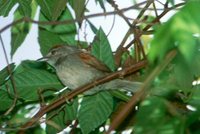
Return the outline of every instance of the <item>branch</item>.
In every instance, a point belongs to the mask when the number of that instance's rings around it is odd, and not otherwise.
[[[122,41],[118,47],[116,51],[115,59],[115,63],[117,67],[120,65],[121,58],[120,58],[123,53],[123,49],[124,51],[123,47],[129,36],[132,32],[132,30],[133,32],[135,28],[134,28],[138,22],[138,21],[142,16],[146,10],[151,4],[153,1],[151,0],[147,2],[145,6],[141,11],[135,20],[133,21],[132,26],[133,27],[130,27]]]
[[[93,14],[81,17],[81,18],[72,19],[63,21],[37,21],[32,19],[28,17],[24,17],[17,20],[7,25],[1,29],[0,28],[0,33],[4,32],[6,30],[12,26],[16,25],[23,22],[30,23],[32,23],[42,25],[62,25],[69,24],[77,22],[80,22],[86,19],[92,18],[95,17],[107,16],[109,15],[118,14],[119,11],[109,11],[111,12],[107,12],[101,13]],[[132,9],[140,9],[139,6],[140,6],[146,3],[147,2],[142,2],[137,4],[136,4],[126,8],[121,9],[120,12],[124,12],[128,11]]]
[[[114,0],[109,0],[108,3],[110,3],[112,7],[116,10],[118,15],[122,17],[130,28],[133,28],[131,23],[130,23],[128,19],[123,13],[124,12],[120,12],[122,11],[118,8],[118,6],[115,2]]]
[[[117,72],[115,72],[109,75],[92,82],[76,89],[76,90],[71,91],[69,94],[66,94],[61,97],[50,104],[43,107],[41,107],[41,108],[38,113],[37,113],[25,124],[20,128],[23,130],[25,129],[23,128],[28,128],[33,125],[44,115],[52,110],[65,104],[67,100],[69,100],[81,93],[82,93],[90,89],[95,86],[99,85],[117,78],[131,74],[143,68],[147,65],[147,61],[145,60],[137,63],[132,66],[129,67]],[[20,134],[23,134],[24,132],[25,131],[21,131]]]
[[[170,51],[163,62],[157,66],[144,82],[144,83],[138,91],[133,95],[128,103],[122,107],[120,112],[116,118],[114,118],[106,134],[110,134],[112,130],[115,130],[125,119],[129,114],[134,106],[139,102],[141,98],[145,97],[152,82],[155,78],[157,76],[162,72],[169,63],[173,60],[176,55],[177,51],[175,50],[171,50],[173,51]]]
[[[169,8],[165,8],[162,13],[151,22],[149,23],[148,24],[145,28],[141,30],[141,34],[136,36],[138,37],[138,38],[145,33],[149,31],[146,31],[149,29],[158,22],[159,22],[160,19],[170,11],[182,6],[185,5],[185,2],[181,2],[183,3],[180,3]],[[120,58],[123,53],[123,47],[125,43],[130,35],[132,31],[131,32],[131,28],[130,27],[122,41],[117,49],[115,57],[115,61],[117,66],[119,66],[120,62]],[[137,18],[133,21],[133,26],[137,24],[139,22],[141,22],[140,19],[144,13],[148,8],[150,5],[152,1],[148,1],[148,2],[144,8],[140,13]],[[136,39],[135,38],[129,43],[128,44],[125,49],[128,49],[131,45],[135,43]]]
[[[17,91],[16,86],[13,75],[9,62],[5,47],[3,40],[1,36],[1,33],[0,35],[0,39],[3,50],[4,55],[6,60],[7,67],[7,71],[9,75],[10,73],[10,77],[12,88],[13,88],[14,96],[13,103],[9,109],[4,113],[5,116],[9,114],[14,108],[17,102],[18,96],[18,95]]]

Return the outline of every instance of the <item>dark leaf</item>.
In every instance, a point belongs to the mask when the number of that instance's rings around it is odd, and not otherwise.
[[[46,64],[32,61],[23,61],[16,69],[13,75],[16,88],[19,97],[27,101],[32,101],[37,100],[39,99],[38,92],[40,90],[48,89],[51,91],[46,93],[49,93],[47,94],[43,94],[43,96],[47,96],[52,95],[51,89],[58,90],[62,88],[63,87],[62,85],[55,74],[49,73],[48,71],[41,69]],[[3,86],[2,87],[5,91],[7,87],[10,91],[13,96],[13,88],[11,84],[10,80]]]
[[[78,22],[80,26],[82,22],[81,18],[82,19],[86,8],[85,7],[85,0],[79,0],[73,1],[75,0],[70,0],[69,2],[73,9],[74,9],[76,17],[77,20],[78,18],[79,22]]]
[[[28,34],[31,27],[31,23],[27,23],[23,22],[16,25],[13,25],[11,29],[11,56],[13,56],[16,51],[21,45],[24,41],[27,35]],[[29,2],[21,0],[20,1],[21,4],[15,12],[14,15],[14,21],[18,21],[16,20],[23,18],[25,16],[29,17],[33,19],[35,15],[36,11],[37,8],[36,3],[32,2],[31,4],[31,1]]]
[[[4,111],[8,109],[9,107],[10,109],[11,104],[12,106],[13,100],[9,94],[8,93],[8,92],[2,89],[0,89],[0,103],[1,107],[0,105],[0,111]]]
[[[96,34],[95,38],[94,39],[92,45],[93,43],[92,48],[92,54],[101,61],[105,64],[113,71],[115,70],[115,66],[114,59],[110,45],[108,40],[105,34],[102,29],[101,27]]]
[[[139,110],[136,116],[137,123],[136,121],[134,132],[138,134],[142,134],[147,133],[152,134],[156,133],[163,134],[175,134],[183,132],[184,128],[184,126],[179,118],[175,117],[171,117],[167,114],[168,110],[166,106],[166,104],[165,100],[157,97],[149,97],[141,103]]]
[[[40,46],[40,50],[42,54],[42,55],[46,55],[48,53],[49,49],[53,47],[54,45],[61,44],[65,44],[65,42],[60,39],[59,35],[56,34],[45,30],[41,28],[39,30],[39,38],[38,38]]]
[[[6,17],[9,13],[15,4],[17,3],[16,0],[1,0],[0,3],[0,15]]]
[[[55,110],[47,114],[47,118],[51,118],[48,121],[46,131],[48,133],[57,133],[61,131],[70,125],[72,121],[76,119],[78,107],[78,99],[74,99],[72,104],[67,104],[62,108]]]
[[[70,24],[56,25],[52,26],[48,25],[40,25],[40,27],[41,27],[52,33],[57,34],[58,37],[59,35],[59,38],[68,44],[70,44],[74,45],[76,43],[75,40],[76,31],[76,27],[74,23],[68,23]],[[69,10],[69,9],[66,8],[62,13],[58,20],[59,21],[72,20],[73,18]],[[38,20],[43,21],[48,21],[45,16],[41,13],[40,14],[40,19]]]
[[[90,26],[90,27],[94,34],[96,34],[98,30],[88,19],[87,21]]]
[[[47,20],[54,20],[54,21],[58,19],[62,13],[62,12],[66,7],[67,0],[44,0],[46,1],[42,0],[37,0],[37,3],[40,5],[42,13],[49,19]]]
[[[19,5],[18,9],[21,15],[24,16],[30,17],[31,15],[32,10],[31,7],[32,3],[36,4],[33,2],[31,1],[33,0],[18,0]]]
[[[111,113],[113,109],[113,97],[107,92],[101,92],[96,94],[92,96],[90,96],[84,97],[82,102],[81,103],[81,107],[78,114],[78,120],[80,124],[80,127],[83,133],[85,134],[89,133],[106,121],[109,116]]]
[[[0,87],[3,83],[4,85],[4,83],[9,76],[10,76],[8,68],[8,66],[6,67],[0,71]],[[9,65],[10,70],[12,73],[15,67],[14,63],[13,63]]]
[[[106,9],[104,5],[104,0],[95,0],[97,4],[98,2],[105,13],[106,11]]]

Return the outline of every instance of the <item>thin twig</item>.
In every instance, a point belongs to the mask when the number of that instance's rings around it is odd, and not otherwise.
[[[118,7],[118,6],[115,2],[114,0],[109,0],[108,3],[110,3],[112,7],[116,10],[118,15],[122,17],[128,25],[129,27],[133,29],[134,28],[131,23],[130,23],[128,19]]]
[[[107,35],[105,36],[108,37],[112,30],[115,24],[116,15],[114,15],[113,18],[113,22],[109,31]]]
[[[184,2],[182,3],[178,3],[180,4],[174,5],[174,6],[170,8],[166,8],[163,12],[150,23],[144,28],[143,29],[141,33],[144,33],[146,31],[159,21],[163,16],[173,9],[177,8],[178,7],[182,6],[186,3]],[[126,49],[128,49],[134,42],[135,44],[136,39],[133,40],[127,44]],[[139,35],[141,36],[143,34]]]
[[[158,11],[156,7],[155,2],[153,2],[153,7],[155,14],[156,17],[158,17],[158,12],[156,11]]]
[[[122,70],[117,72],[115,72],[109,75],[92,82],[76,89],[76,90],[71,91],[68,95],[68,93],[64,95],[50,104],[46,106],[42,107],[41,108],[38,113],[37,113],[25,124],[20,128],[26,128],[33,125],[45,114],[58,107],[61,107],[64,103],[65,105],[66,101],[71,99],[79,94],[88,90],[95,86],[99,85],[119,77],[127,75],[139,70],[139,69],[143,68],[147,65],[147,61],[145,60],[137,63],[136,64]],[[23,134],[24,132],[22,131],[19,133]]]
[[[118,46],[115,57],[115,62],[116,66],[119,66],[120,64],[120,60],[122,60],[118,57],[122,57],[121,56],[123,52],[123,47],[128,38],[132,32],[134,30],[131,28],[130,27],[126,34],[119,46]],[[153,1],[154,0],[149,0],[148,2],[147,0],[145,7],[141,10],[139,14],[133,22],[132,25],[134,28],[138,22],[139,19],[140,21],[140,19],[143,15],[146,10],[146,8],[148,8],[151,4]]]
[[[9,114],[14,108],[17,102],[18,96],[18,95],[17,91],[16,86],[13,75],[12,70],[10,66],[8,58],[5,47],[3,40],[1,36],[1,33],[0,35],[0,39],[4,54],[4,56],[6,60],[7,67],[7,71],[10,76],[11,84],[13,89],[14,95],[13,103],[9,109],[4,113],[5,116]]]
[[[165,8],[163,12],[151,22],[144,28],[143,29],[140,36],[145,33],[147,32],[148,35],[149,33],[150,32],[146,31],[153,26],[155,24],[166,14],[170,11],[177,8],[182,6],[185,5],[185,2],[184,2],[177,4],[172,7],[168,8]],[[122,52],[123,54],[123,49],[122,49],[126,41],[131,33],[131,29],[129,29],[126,34],[119,46],[118,46],[115,57],[115,62],[118,67],[120,63],[120,59],[117,57],[121,57]],[[138,23],[137,20],[139,20],[142,15],[143,15],[145,10],[142,10],[138,16],[137,19],[135,19],[136,22],[132,22],[136,24],[137,23]],[[127,50],[131,45],[135,43],[136,39],[132,40],[130,43],[129,42],[125,48]],[[144,9],[148,8],[148,5],[149,7],[151,3],[147,3],[147,4],[144,8]],[[150,33],[151,34],[151,31]]]
[[[162,5],[164,6],[164,3],[163,3],[158,0],[154,0],[156,1]]]
[[[0,33],[4,32],[6,30],[12,26],[16,25],[23,22],[32,23],[42,25],[62,25],[69,24],[77,22],[81,22],[83,20],[91,18],[96,17],[106,16],[115,14],[119,11],[109,11],[111,12],[99,13],[93,14],[81,17],[81,18],[72,19],[63,21],[37,21],[32,19],[28,17],[26,17],[20,18],[20,19],[13,22],[7,25],[1,29],[0,28]],[[123,12],[130,11],[128,10],[134,9],[138,9],[139,7],[140,6],[146,3],[147,2],[143,2],[136,4],[126,8],[121,9],[120,11]]]

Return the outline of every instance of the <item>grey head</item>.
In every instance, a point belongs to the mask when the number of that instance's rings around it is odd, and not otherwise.
[[[57,46],[56,46],[50,49],[50,50],[47,55],[40,59],[38,60],[42,60],[48,62],[51,66],[55,67],[55,66],[59,61],[60,60],[69,55],[80,52],[80,51],[77,47],[64,45],[59,45]]]

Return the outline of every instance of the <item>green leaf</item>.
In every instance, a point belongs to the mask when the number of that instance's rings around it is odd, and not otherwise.
[[[16,51],[21,45],[25,39],[29,31],[29,24],[24,22],[21,23],[13,26],[12,25],[11,32],[11,56],[13,56]],[[16,10],[14,14],[14,18],[16,18],[13,20],[17,20],[23,17],[24,16],[20,15],[19,10]]]
[[[196,76],[200,76],[200,68],[199,70],[200,66],[200,59],[199,61],[200,57],[200,51],[199,53],[200,47],[200,37],[199,40],[197,43],[195,53],[194,51],[194,55],[193,62],[190,64],[189,64],[191,71],[192,73],[193,71],[193,75]]]
[[[179,90],[184,91],[184,93],[187,93],[191,91],[192,85],[192,81],[194,80],[195,76],[199,78],[200,70],[199,72],[200,64],[199,60],[200,56],[199,50],[200,46],[199,43],[200,38],[197,36],[195,36],[195,34],[199,35],[200,33],[200,28],[199,7],[200,1],[189,1],[191,2],[187,2],[185,6],[167,22],[159,28],[157,32],[155,34],[153,41],[151,42],[151,46],[150,51],[148,55],[150,62],[154,64],[156,60],[158,64],[160,62],[165,59],[164,58],[166,54],[170,51],[174,49],[177,51],[177,54],[173,61],[172,60],[173,66],[173,70],[172,74],[177,87],[178,84]]]
[[[196,86],[193,88],[191,98],[189,100],[189,104],[193,106],[198,109],[199,112],[200,108],[200,102],[199,104],[200,98],[200,85]]]
[[[11,56],[13,56],[16,51],[21,45],[25,39],[27,35],[28,34],[31,27],[31,23],[21,22],[23,23],[16,24],[18,25],[13,25],[11,29]],[[33,0],[32,4],[31,1],[28,3],[21,0],[21,4],[15,12],[14,15],[14,21],[15,21],[24,17],[24,16],[31,17],[33,19],[35,15],[37,7],[35,2]]]
[[[104,12],[106,12],[106,9],[104,5],[104,0],[95,0],[96,3],[99,3]]]
[[[0,16],[4,16],[4,17],[8,16],[9,13],[13,7],[16,3],[16,0],[1,0],[0,3]]]
[[[70,24],[57,25],[53,26],[47,25],[41,25],[39,26],[55,34],[59,35],[60,39],[62,39],[64,43],[65,42],[69,44],[75,44],[76,27],[74,23],[70,23]],[[58,20],[59,21],[72,20],[73,18],[69,10],[69,9],[66,8],[62,13]],[[38,20],[43,21],[48,21],[46,17],[41,13],[40,15],[40,19]]]
[[[189,125],[193,125],[191,124],[195,122],[195,121],[199,121],[200,114],[199,110],[195,111],[192,111],[187,117],[186,124],[188,128]]]
[[[73,9],[74,9],[76,17],[76,19],[81,20],[81,17],[82,19],[84,14],[85,8],[85,0],[75,0],[77,1],[73,0],[70,0],[69,2]],[[79,21],[79,25],[80,24],[83,22]]]
[[[47,121],[50,123],[47,123],[46,131],[48,134],[52,133],[53,134],[57,133],[61,131],[67,127],[69,127],[66,125],[70,125],[72,121],[76,119],[77,112],[78,108],[78,99],[74,99],[76,100],[73,100],[73,104],[65,104],[67,105],[63,107],[65,108],[61,108],[57,110],[55,110],[49,113],[47,113],[47,120],[50,116],[50,120]]]
[[[180,90],[187,94],[188,92],[189,94],[192,90],[192,83],[195,79],[195,77],[199,77],[200,75],[200,69],[199,71],[200,65],[200,60],[199,62],[200,55],[199,50],[200,46],[198,42],[196,42],[195,45],[193,53],[190,55],[193,55],[193,57],[192,61],[187,61],[182,54],[177,55],[176,59],[172,62],[173,66],[173,70],[170,75],[173,77],[173,84],[177,86],[178,86],[179,90],[178,88],[179,92]],[[188,63],[189,62],[191,63]]]
[[[18,0],[19,6],[18,8],[21,15],[29,17],[31,16],[32,9],[31,11],[31,6],[30,6],[33,0]]]
[[[107,119],[110,115],[113,109],[113,97],[107,92],[101,92],[96,94],[92,96],[90,96],[84,97],[83,101],[82,101],[80,109],[78,115],[78,120],[80,124],[80,127],[83,133],[84,134],[85,134],[89,133],[106,121]]]
[[[3,85],[6,80],[10,75],[8,71],[8,66],[6,67],[0,71],[0,85],[1,87],[2,83]],[[12,73],[15,67],[14,63],[11,63],[9,66],[11,70],[10,70]]]
[[[176,66],[175,64],[174,71],[174,75],[175,79],[174,79],[177,83],[179,87],[180,88],[182,89],[180,90],[186,91],[190,91],[192,87],[192,83],[194,79],[194,76],[192,71],[188,71],[191,69],[186,65],[188,64],[177,64]]]
[[[10,96],[7,91],[6,91],[2,89],[0,89],[0,103],[1,107],[0,105],[0,111],[4,111],[9,108],[10,108],[11,104],[12,106],[13,101],[10,97]]]
[[[92,45],[93,43],[92,48],[92,54],[106,65],[113,71],[116,69],[115,66],[114,59],[110,45],[108,40],[105,34],[102,29],[101,27],[96,34],[95,38],[94,39]]]
[[[9,123],[13,125],[20,126],[20,124],[21,124],[28,121],[30,118],[31,117],[27,118],[26,115],[31,113],[30,112],[30,111],[35,109],[38,107],[34,104],[30,104],[32,105],[28,105],[27,107],[23,106],[25,107],[20,107],[20,109],[18,109],[15,113],[14,111],[12,115],[11,113],[11,120],[10,118]]]
[[[41,28],[39,30],[39,38],[38,38],[40,46],[40,50],[42,54],[42,55],[46,55],[48,53],[49,49],[58,44],[66,44],[65,42],[60,39],[59,35],[45,30]]]
[[[42,13],[49,19],[47,20],[52,20],[54,21],[58,19],[62,13],[62,12],[66,7],[67,0],[36,0],[39,5],[40,5]]]
[[[90,27],[94,34],[96,34],[98,30],[97,29],[88,19],[87,21],[90,26]]]
[[[184,125],[182,124],[180,119],[176,117],[170,117],[167,113],[167,109],[165,100],[157,97],[149,97],[148,99],[144,100],[141,104],[139,108],[139,110],[136,116],[136,119],[137,121],[134,128],[134,133],[141,134],[150,133],[148,134],[153,134],[157,133],[162,134],[175,134],[182,133],[184,130]]]
[[[174,6],[175,3],[174,0],[166,0]]]
[[[42,68],[44,68],[45,64],[43,63],[31,61],[23,61],[16,69],[13,75],[16,88],[19,97],[27,101],[32,101],[37,100],[39,99],[38,92],[39,90],[50,89],[60,89],[63,87],[62,85],[55,74],[50,73]],[[10,89],[11,93],[13,93],[13,89],[10,80],[2,87],[5,91],[7,87],[8,88]],[[42,96],[52,95],[52,92],[47,92],[47,93],[49,93]]]
[[[158,59],[158,61],[164,60],[163,59],[167,52],[168,52],[173,49],[177,49],[180,53],[179,54],[183,55],[184,60],[186,60],[190,65],[195,55],[193,54],[196,48],[196,37],[194,37],[194,34],[200,34],[200,24],[199,11],[199,7],[200,1],[190,1],[192,2],[187,2],[184,8],[183,8],[176,14],[165,24],[160,27],[156,33],[154,38],[151,44],[151,48],[149,54],[149,58],[151,62],[156,61],[154,60]]]

